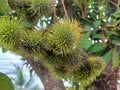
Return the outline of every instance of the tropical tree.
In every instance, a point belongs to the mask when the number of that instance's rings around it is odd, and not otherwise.
[[[16,0],[2,0],[0,4],[1,19],[0,20],[0,45],[5,49],[10,50],[15,53],[21,55],[32,67],[41,79],[45,87],[45,90],[66,90],[61,80],[71,80],[76,85],[76,89],[79,90],[79,86],[83,86],[84,89],[97,90],[117,90],[117,80],[119,68],[120,40],[119,42],[120,34],[119,30],[120,26],[120,7],[119,9],[120,4],[119,0],[72,0]]]

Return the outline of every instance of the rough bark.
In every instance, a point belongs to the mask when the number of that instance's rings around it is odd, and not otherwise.
[[[58,80],[56,79],[51,75],[50,74],[47,68],[40,62],[33,61],[33,59],[31,58],[26,58],[28,63],[32,66],[33,69],[40,78],[44,86],[44,90],[65,90],[65,88],[63,84],[62,80]]]

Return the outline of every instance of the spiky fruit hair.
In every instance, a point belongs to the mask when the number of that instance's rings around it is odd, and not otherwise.
[[[58,79],[66,78],[68,76],[69,72],[70,72],[68,68],[66,68],[66,66],[64,62],[60,62],[59,64],[53,64],[55,65],[51,64],[47,65],[47,67],[48,67],[51,74]]]
[[[90,58],[89,56],[87,60],[83,62],[83,65],[80,65],[79,68],[78,68],[74,71],[73,72],[73,78],[74,80],[78,80],[83,86],[87,86],[88,85],[95,80],[97,76],[101,74],[105,67],[105,63],[104,63],[102,58],[100,57],[90,56]]]
[[[54,1],[54,0],[27,0],[32,4],[27,5],[30,7],[27,9],[31,14],[31,16],[37,15],[35,14],[38,13],[40,17],[44,16],[48,16],[51,15],[52,11],[53,13]]]
[[[21,24],[19,23],[21,22],[14,17],[8,16],[3,16],[0,20],[0,42],[2,45],[2,46],[6,48],[13,47],[16,45],[18,45],[20,37],[22,36],[22,31],[24,31],[24,30]]]
[[[54,53],[57,54],[66,54],[74,50],[78,45],[81,35],[81,31],[82,31],[81,27],[79,27],[79,23],[75,20],[63,19],[62,21],[53,25],[49,31],[46,37],[46,45],[51,48],[52,48]]]
[[[83,65],[81,65],[72,72],[73,80],[73,81],[77,81],[80,82],[81,85],[86,86],[90,84],[90,82],[94,80],[95,78],[95,76],[91,74],[91,68],[89,64],[87,63],[89,62],[83,62]]]
[[[60,79],[65,78],[69,76],[69,72],[70,73],[75,69],[81,64],[83,63],[80,62],[81,58],[80,54],[77,52],[71,52],[73,53],[69,53],[65,55],[57,55],[57,56],[51,53],[46,55],[46,59],[43,61],[45,61],[45,65],[47,66],[51,73],[53,75],[58,79]]]
[[[21,46],[25,51],[31,55],[36,55],[36,56],[41,54],[42,52],[42,48],[41,50],[42,46],[42,41],[43,39],[42,34],[42,30],[38,31],[37,30],[33,30],[31,31],[27,31],[25,32],[23,37]]]
[[[22,7],[22,9],[20,13],[20,15],[22,18],[22,22],[24,26],[28,28],[32,28],[36,25],[37,25],[38,22],[40,18],[42,18],[44,16],[50,16],[52,14],[54,7],[53,9],[54,5],[54,1],[52,0],[25,0],[25,7]]]
[[[88,61],[92,69],[92,73],[97,76],[101,74],[100,73],[104,70],[105,66],[105,64],[102,58],[103,57],[98,57],[92,56],[88,58]]]

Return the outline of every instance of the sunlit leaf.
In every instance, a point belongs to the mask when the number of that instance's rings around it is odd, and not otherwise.
[[[120,16],[120,9],[119,7],[113,15],[114,17],[119,18]]]
[[[93,53],[100,51],[104,49],[105,49],[105,45],[104,47],[102,43],[96,43],[92,45],[88,50],[88,52]]]
[[[105,54],[103,55],[103,59],[106,64],[108,64],[112,57],[112,50],[109,51]]]
[[[89,31],[93,29],[90,28],[93,28],[89,25],[85,25],[84,29],[85,31]]]
[[[6,1],[7,0],[0,0],[0,11],[1,13],[5,13],[11,10],[10,9],[10,8]]]
[[[95,28],[97,28],[101,25],[101,21],[95,20],[97,21],[93,22]]]
[[[0,90],[14,90],[14,87],[11,81],[8,77],[9,76],[7,76],[4,74],[0,72]]]
[[[2,49],[2,53],[4,53],[8,51],[7,49],[3,48]]]
[[[113,59],[113,65],[112,66],[113,68],[117,68],[119,64],[119,58],[118,54],[114,48],[113,52],[113,56],[112,61]]]
[[[80,41],[80,45],[79,45],[81,49],[86,49],[86,50],[92,45],[92,41],[90,39],[89,41],[90,33],[91,32],[86,32],[88,33],[83,34],[82,39]]]

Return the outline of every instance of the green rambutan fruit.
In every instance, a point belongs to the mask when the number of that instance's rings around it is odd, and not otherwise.
[[[27,10],[28,7],[27,6],[21,10],[20,14],[23,26],[25,26],[27,28],[33,28],[36,24],[37,26],[38,21],[40,17],[37,12],[35,15],[31,15],[32,13]]]
[[[72,72],[73,74],[73,80],[75,80],[76,82],[76,80],[80,82],[83,86],[87,86],[88,85],[95,80],[98,75],[100,75],[100,73],[104,70],[105,66],[105,64],[102,59],[103,58],[99,57],[90,56],[90,58],[89,56],[87,60],[82,63],[84,64],[82,64]]]
[[[64,63],[59,63],[59,65],[49,65],[49,69],[51,74],[58,79],[66,78],[68,76],[69,72],[70,72],[68,68],[65,67]]]
[[[22,25],[21,25],[19,20],[18,20],[14,17],[6,16],[2,16],[4,17],[0,18],[0,40],[1,46],[6,48],[9,49],[12,47],[17,48],[17,44],[18,46],[20,42],[20,37],[22,37],[22,32],[24,31]]]
[[[81,59],[81,54],[80,56],[79,52],[75,51],[76,52],[72,52],[65,55],[59,55],[58,57],[60,58],[59,63],[63,62],[65,66],[65,68],[66,68],[71,72],[75,69],[80,65],[82,64]]]
[[[43,39],[42,34],[42,30],[38,31],[37,30],[33,30],[31,31],[26,31],[24,34],[22,41],[21,47],[28,53],[34,55],[38,56],[44,51],[40,48],[42,48],[42,41]]]
[[[66,74],[68,73],[68,69],[65,67],[65,63],[61,61],[60,63],[60,58],[54,55],[50,52],[47,52],[46,55],[44,53],[45,56],[43,57],[45,57],[43,61],[44,65],[48,68],[51,74],[58,79],[59,79],[63,78],[67,76]]]
[[[58,79],[65,78],[69,76],[69,72],[70,73],[74,70],[81,64],[82,64],[80,60],[81,58],[79,53],[75,52],[70,53],[65,55],[57,55],[57,56],[52,53],[52,52],[48,52],[50,53],[46,55],[45,64],[47,66],[51,73],[52,74]]]
[[[73,80],[76,81],[80,82],[81,85],[86,86],[90,84],[92,80],[93,81],[95,78],[95,76],[91,74],[91,69],[90,65],[86,62],[84,62],[83,65],[81,65],[72,72]]]
[[[24,26],[28,28],[32,28],[36,25],[37,25],[38,22],[41,17],[46,16],[50,16],[52,14],[54,7],[54,1],[52,0],[25,0],[25,5],[23,5],[20,12],[20,16],[22,17],[22,22]]]
[[[52,26],[47,34],[45,40],[46,38],[46,45],[47,47],[52,49],[54,51],[52,52],[59,55],[60,54],[66,54],[70,52],[75,50],[78,45],[79,41],[81,37],[81,32],[82,30],[79,26],[78,22],[75,20],[71,20],[71,21],[67,19],[62,20],[61,22],[57,23]]]
[[[101,74],[100,73],[104,70],[105,66],[105,64],[102,58],[103,57],[98,57],[92,56],[88,58],[88,61],[92,69],[92,73],[97,76]]]
[[[43,16],[48,16],[52,14],[53,12],[54,4],[54,0],[27,0],[27,2],[31,3],[27,5],[30,7],[27,9],[29,13],[30,11],[31,15],[32,16],[36,15],[37,12],[41,18]]]

